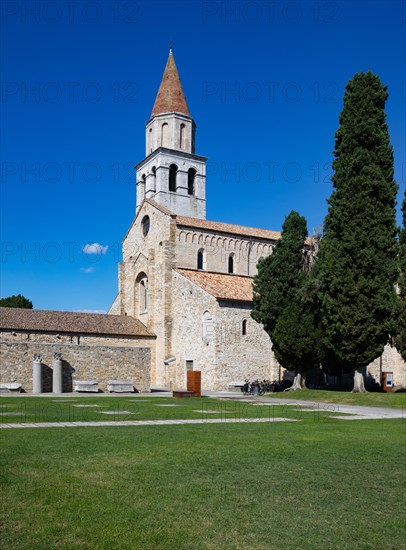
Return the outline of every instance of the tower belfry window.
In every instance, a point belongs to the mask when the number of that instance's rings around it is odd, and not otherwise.
[[[176,181],[178,168],[176,164],[171,164],[169,168],[169,191],[171,192],[175,192],[176,190]]]
[[[190,195],[194,195],[195,193],[195,181],[196,171],[194,168],[190,168],[188,171],[188,194]]]
[[[156,191],[156,168],[154,165],[151,170],[150,183],[150,190],[155,193]]]

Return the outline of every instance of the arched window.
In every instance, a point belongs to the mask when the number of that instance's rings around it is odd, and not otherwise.
[[[234,255],[232,254],[230,254],[228,260],[228,273],[232,274],[233,272],[234,274]]]
[[[178,167],[175,164],[171,164],[169,168],[169,191],[171,192],[175,192],[176,190],[176,180]]]
[[[247,333],[247,321],[245,318],[242,322],[242,334],[244,337]]]
[[[198,251],[197,258],[197,269],[200,270],[204,270],[205,268],[205,262],[204,251],[205,250],[201,249]]]
[[[149,295],[148,278],[145,272],[140,272],[137,277],[135,284],[135,303],[134,314],[136,318],[139,315],[148,313],[149,305]]]
[[[163,123],[161,127],[161,146],[164,147],[166,143],[167,134],[168,130],[168,125],[167,123]]]
[[[188,171],[188,194],[190,195],[194,195],[195,191],[195,181],[196,171],[194,168],[190,168]]]
[[[148,312],[149,300],[148,285],[148,281],[146,277],[142,279],[141,280],[139,284],[139,302],[140,306],[139,309],[139,313],[146,313]]]
[[[180,126],[180,149],[182,149],[184,148],[185,134],[185,124],[182,123]]]
[[[147,236],[148,233],[150,228],[150,220],[149,216],[146,215],[142,220],[141,224],[142,226],[142,232],[144,237]]]

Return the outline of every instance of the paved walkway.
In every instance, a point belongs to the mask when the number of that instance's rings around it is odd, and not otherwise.
[[[256,400],[252,399],[243,399],[244,401],[259,405],[283,405],[302,410],[302,411],[329,412],[334,413],[334,418],[349,420],[382,419],[401,418],[406,420],[406,408],[401,409],[393,408],[372,407],[340,404],[298,400],[291,400],[276,398],[257,398]],[[343,416],[339,416],[339,413],[343,413]]]
[[[194,419],[143,421],[106,421],[84,422],[53,422],[31,423],[7,424],[0,424],[0,429],[39,428],[52,428],[85,427],[110,426],[144,426],[167,425],[204,424],[222,424],[227,423],[231,424],[240,423],[261,423],[284,422],[295,422],[298,420],[286,418],[222,418],[212,419]]]

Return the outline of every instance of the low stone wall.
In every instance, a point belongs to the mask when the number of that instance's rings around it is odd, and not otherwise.
[[[42,356],[42,383],[44,392],[52,391],[52,366],[54,353],[61,353],[63,366],[63,392],[71,392],[75,380],[98,380],[100,390],[107,393],[107,384],[110,379],[132,380],[137,391],[149,391],[151,383],[150,377],[151,369],[151,349],[146,347],[138,347],[91,345],[50,344],[29,342],[25,343],[15,343],[2,341],[0,345],[0,383],[10,382],[14,380],[22,384],[23,388],[26,392],[32,392],[33,374],[33,358],[36,353]]]

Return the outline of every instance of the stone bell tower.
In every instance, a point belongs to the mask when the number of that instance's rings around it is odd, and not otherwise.
[[[137,174],[137,213],[144,199],[152,199],[177,214],[187,216],[205,219],[206,215],[206,157],[195,155],[195,133],[196,125],[190,115],[171,48],[157,96],[152,111],[150,120],[146,123],[146,158],[136,166]]]

